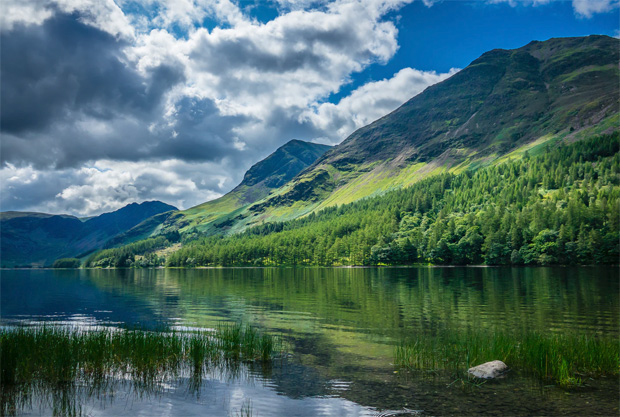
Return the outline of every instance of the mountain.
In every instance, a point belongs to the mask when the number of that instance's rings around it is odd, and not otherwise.
[[[253,165],[245,174],[241,183],[226,195],[183,211],[158,215],[147,220],[110,242],[110,246],[114,246],[128,243],[154,235],[177,231],[188,232],[195,230],[204,233],[216,233],[223,230],[228,230],[235,222],[237,216],[253,203],[269,196],[272,192],[285,184],[311,165],[327,151],[332,147],[313,143],[292,139],[266,158]]]
[[[253,203],[269,196],[273,190],[280,188],[313,163],[332,147],[329,146],[296,140],[292,140],[279,148],[271,155],[251,167],[246,173],[241,183],[230,192],[224,196],[189,209],[183,212],[183,222],[204,231],[205,226],[217,219],[219,225],[229,221],[238,213]]]
[[[0,222],[1,238],[0,243],[1,261],[2,267],[9,267],[19,265],[28,265],[41,266],[50,265],[54,260],[64,257],[74,257],[101,248],[111,238],[133,227],[148,218],[160,213],[178,209],[176,207],[157,201],[150,201],[139,204],[133,203],[113,212],[85,219],[80,219],[74,216],[24,212],[6,212],[0,213]]]
[[[269,164],[251,169],[241,185],[226,197],[193,208],[181,214],[166,219],[159,230],[166,231],[221,233],[235,233],[254,225],[297,218],[324,208],[347,203],[411,185],[427,177],[445,172],[457,173],[469,169],[494,164],[529,153],[534,153],[560,142],[570,142],[593,135],[617,131],[620,120],[618,111],[620,74],[618,66],[620,41],[609,36],[552,39],[542,42],[534,41],[519,49],[509,50],[498,49],[487,52],[450,78],[428,88],[391,113],[354,132],[339,145],[326,152],[310,166],[282,186],[278,181],[267,191],[260,179],[274,166]]]
[[[616,132],[546,148],[540,153],[460,173],[447,173],[431,176],[410,186],[337,207],[331,207],[298,219],[255,226],[232,236],[211,236],[187,242],[175,252],[166,254],[166,265],[176,267],[194,266],[363,265],[441,264],[452,265],[568,265],[617,264],[619,259],[620,211],[620,133]],[[112,265],[127,258],[127,252],[143,257],[145,243],[100,254],[99,258]]]
[[[356,131],[340,144],[328,152],[305,171],[268,198],[250,208],[243,223],[252,224],[257,218],[273,220],[283,219],[410,185],[427,176],[447,171],[455,172],[500,161],[502,156],[511,157],[562,141],[569,142],[595,134],[611,132],[619,128],[619,40],[605,36],[589,36],[580,38],[559,38],[541,42],[536,41],[516,50],[493,50],[486,53],[449,79],[428,88],[394,111],[371,124]]]
[[[298,141],[291,141],[251,168],[237,187],[225,196],[184,211],[166,212],[147,218],[136,226],[108,241],[106,247],[118,246],[158,235],[173,236],[184,235],[185,242],[201,236],[228,235],[244,231],[266,235],[291,225],[295,218],[302,225],[313,222],[323,208],[326,216],[337,216],[341,205],[414,185],[426,179],[440,178],[421,187],[415,205],[419,209],[433,207],[454,178],[449,175],[485,173],[501,179],[493,169],[513,160],[539,156],[553,149],[601,135],[613,144],[619,130],[620,40],[604,36],[590,36],[579,38],[563,38],[531,43],[519,49],[489,51],[450,78],[427,89],[391,113],[358,130],[334,148]],[[350,243],[361,250],[359,257],[366,259],[370,249],[379,235],[388,240],[403,219],[398,208],[379,200],[372,203],[381,209],[368,218],[373,231]],[[353,217],[353,225],[341,224],[336,220],[323,228],[317,238],[343,239],[358,227],[366,206],[362,201],[357,207],[360,214]],[[566,181],[566,174],[554,172],[555,178],[545,178],[546,184],[527,183],[529,198],[549,198],[552,185]],[[347,249],[336,241],[330,248],[314,245],[314,255],[337,257]],[[605,144],[606,166],[600,167],[602,175],[609,176],[615,160]],[[582,163],[572,154],[567,170]],[[485,179],[480,178],[477,189],[488,191]],[[552,163],[543,158],[540,165],[552,170]],[[272,254],[261,260],[251,260],[269,265]],[[575,192],[583,192],[584,183],[575,184]],[[582,245],[584,240],[571,236],[571,242]],[[573,201],[561,195],[557,204]],[[198,259],[189,248],[186,259]],[[571,171],[571,175],[581,182],[585,180]],[[279,250],[297,241],[279,245]],[[488,240],[498,237],[489,231]],[[578,169],[595,169],[586,164]],[[543,179],[540,171],[531,174]],[[517,164],[514,169],[526,169]],[[413,199],[404,201],[411,206]]]

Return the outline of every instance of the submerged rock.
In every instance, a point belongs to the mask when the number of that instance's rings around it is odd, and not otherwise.
[[[504,374],[508,369],[507,365],[503,362],[499,360],[495,360],[493,361],[487,362],[469,369],[468,373],[476,377],[484,379],[491,379],[496,378]]]

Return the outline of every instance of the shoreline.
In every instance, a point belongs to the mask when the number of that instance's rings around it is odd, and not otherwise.
[[[620,267],[620,264],[553,265],[486,265],[482,264],[474,265],[445,265],[423,264],[415,265],[345,265],[329,266],[307,265],[285,265],[263,266],[207,266],[185,267],[163,267],[165,266],[136,268],[126,267],[121,268],[115,267],[103,268],[93,267],[71,268],[35,267],[0,267],[0,271],[34,270],[38,271],[49,270],[68,271],[91,270],[198,270],[227,269],[374,269],[404,269],[427,268],[533,268],[581,268],[604,267]]]

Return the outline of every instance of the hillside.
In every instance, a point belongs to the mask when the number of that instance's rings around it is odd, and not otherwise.
[[[298,174],[311,165],[328,150],[330,146],[295,140],[291,140],[279,148],[266,158],[258,162],[247,171],[241,183],[228,193],[221,197],[183,211],[159,215],[149,219],[111,241],[109,246],[116,246],[152,236],[180,231],[187,233],[196,231],[202,233],[216,233],[228,230],[239,214],[253,203],[267,197],[275,190],[287,183]]]
[[[157,201],[152,201],[139,204],[133,203],[113,212],[104,214],[86,219],[80,219],[74,216],[24,212],[6,212],[0,213],[0,228],[2,235],[0,242],[1,263],[3,267],[10,267],[18,265],[25,265],[44,266],[49,265],[56,259],[66,257],[72,257],[101,248],[111,238],[133,227],[144,220],[157,214],[178,209],[167,204]]]
[[[252,166],[246,173],[241,183],[235,188],[220,199],[213,200],[189,209],[182,212],[183,220],[200,231],[204,231],[215,219],[219,220],[213,225],[220,228],[228,226],[239,212],[253,203],[269,196],[275,190],[287,183],[306,168],[310,166],[326,152],[331,148],[329,146],[296,140],[292,140],[287,143],[263,160]]]
[[[446,264],[533,265],[576,264],[615,264],[620,256],[618,237],[620,233],[620,135],[614,133],[545,149],[536,156],[526,155],[522,158],[458,174],[446,173],[430,177],[406,188],[338,207],[328,208],[300,219],[261,225],[231,236],[211,236],[187,242],[182,248],[167,256],[167,266],[199,266],[356,265]],[[162,259],[146,253],[162,244],[163,236],[124,247],[100,252],[89,259],[87,266],[161,264]]]
[[[293,219],[324,208],[354,201],[410,185],[427,177],[445,172],[457,173],[522,155],[526,150],[535,153],[549,144],[572,141],[602,133],[609,133],[618,129],[619,77],[619,40],[605,36],[590,36],[581,38],[563,38],[531,43],[516,50],[494,50],[486,53],[449,79],[428,88],[393,112],[354,133],[339,145],[327,152],[310,167],[269,195],[244,208],[234,200],[196,208],[191,211],[192,222],[172,218],[165,227],[186,233],[192,230],[193,224],[212,221],[211,213],[217,212],[220,217],[229,212],[219,229],[228,232],[240,231],[250,226],[267,222]]]

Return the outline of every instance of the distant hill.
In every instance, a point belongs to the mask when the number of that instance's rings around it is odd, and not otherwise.
[[[81,219],[68,215],[56,215],[40,213],[22,212],[6,212],[0,213],[0,227],[1,235],[0,244],[1,266],[8,267],[21,265],[44,266],[51,265],[55,259],[66,257],[74,257],[101,248],[109,239],[127,230],[146,219],[160,213],[178,209],[176,207],[157,201],[152,201],[139,204],[133,203],[113,212],[104,214],[86,219]]]

